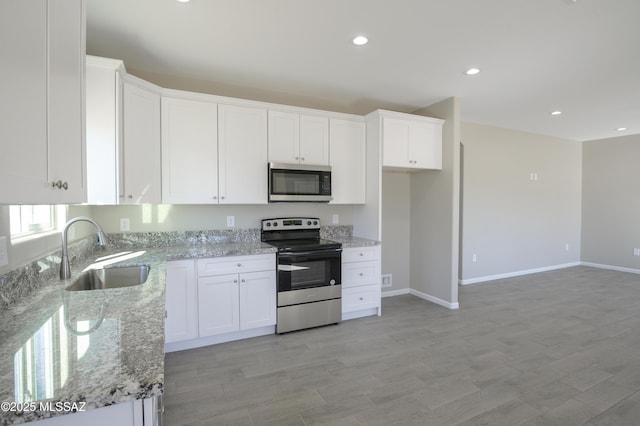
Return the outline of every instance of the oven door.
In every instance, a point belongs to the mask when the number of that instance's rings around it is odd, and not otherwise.
[[[305,252],[278,253],[278,292],[284,292],[326,286],[341,285],[341,256],[342,248],[337,249],[305,251]]]

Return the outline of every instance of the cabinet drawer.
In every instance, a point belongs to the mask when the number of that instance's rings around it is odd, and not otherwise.
[[[379,256],[379,251],[378,246],[372,246],[370,247],[365,247],[347,248],[343,250],[342,257],[342,262],[345,263],[367,261],[374,260],[378,260]]]
[[[342,296],[342,312],[350,312],[365,309],[378,307],[380,299],[378,288],[375,286],[365,286],[354,288],[343,289]]]
[[[234,273],[242,273],[246,272],[276,270],[275,254],[265,254],[263,255],[235,256],[200,259],[198,261],[198,277],[220,275]]]
[[[375,261],[369,261],[367,262],[361,262],[347,263],[342,265],[342,284],[343,288],[379,283],[379,262]]]

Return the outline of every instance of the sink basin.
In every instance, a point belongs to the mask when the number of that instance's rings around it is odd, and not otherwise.
[[[99,269],[92,269],[84,271],[66,290],[71,291],[78,291],[103,289],[129,287],[143,284],[147,280],[150,269],[150,265],[136,265],[132,266],[112,266]]]

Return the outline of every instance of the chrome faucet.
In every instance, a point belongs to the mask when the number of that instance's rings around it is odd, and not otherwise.
[[[85,221],[93,224],[97,230],[98,242],[99,246],[104,247],[106,246],[106,241],[103,230],[95,220],[89,217],[81,216],[73,218],[66,223],[61,234],[62,242],[62,254],[60,266],[60,279],[62,280],[70,278],[71,274],[69,259],[68,255],[67,234],[69,227],[74,223],[80,221]]]

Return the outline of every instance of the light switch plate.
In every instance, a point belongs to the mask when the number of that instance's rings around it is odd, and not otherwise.
[[[0,267],[8,265],[8,258],[7,243],[6,238],[7,237],[4,236],[0,237]]]

